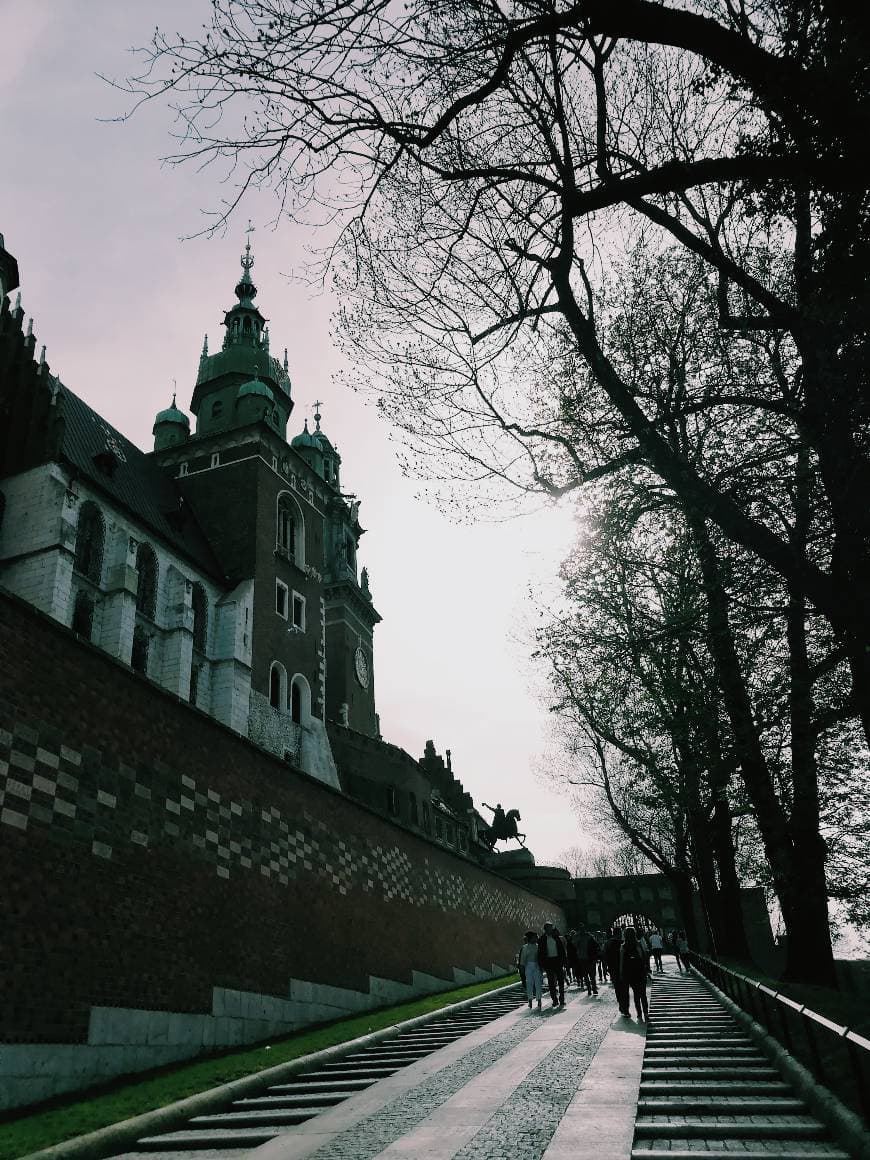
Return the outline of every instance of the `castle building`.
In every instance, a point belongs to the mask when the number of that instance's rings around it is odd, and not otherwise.
[[[319,402],[313,420],[288,440],[294,406],[286,349],[280,361],[271,354],[267,321],[257,306],[250,241],[245,247],[233,305],[225,312],[223,340],[213,354],[205,338],[190,402],[194,425],[175,399],[154,418],[152,451],[143,452],[51,373],[18,302],[11,308],[6,293],[18,285],[18,266],[0,243],[0,585],[121,662],[293,766],[460,853],[474,852],[480,819],[470,798],[429,742],[420,762],[381,738],[375,700],[374,629],[381,618],[372,601],[366,569],[358,566],[360,500],[342,491],[340,454],[323,429]]]
[[[321,414],[288,442],[287,433],[294,406],[285,350],[283,364],[271,354],[267,324],[255,301],[258,291],[250,275],[254,262],[248,242],[220,348],[211,355],[205,340],[190,404],[195,426],[174,400],[155,418],[153,451],[145,454],[44,368],[40,382],[12,384],[11,366],[3,399],[4,427],[1,468],[4,509],[0,537],[0,581],[5,587],[173,693],[311,775],[337,788],[339,780],[326,732],[327,719],[372,738],[379,734],[374,692],[373,629],[381,618],[373,605],[366,571],[358,569],[359,501],[341,491],[341,457],[321,427]]]

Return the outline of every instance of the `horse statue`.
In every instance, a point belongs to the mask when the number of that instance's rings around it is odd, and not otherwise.
[[[518,809],[510,809],[506,814],[499,802],[494,808],[486,803],[480,803],[483,807],[493,812],[492,824],[484,830],[479,831],[480,840],[493,851],[497,842],[516,839],[524,849],[526,834],[518,832],[517,822],[522,820]]]

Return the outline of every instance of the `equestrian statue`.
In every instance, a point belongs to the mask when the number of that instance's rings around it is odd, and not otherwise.
[[[517,822],[522,820],[518,809],[511,809],[506,814],[499,802],[495,807],[485,803],[481,803],[482,807],[492,811],[493,817],[491,825],[479,831],[479,836],[482,842],[492,851],[498,841],[506,841],[515,838],[524,849],[526,834],[518,833]]]

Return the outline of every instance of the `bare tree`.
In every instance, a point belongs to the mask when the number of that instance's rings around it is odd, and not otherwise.
[[[282,211],[299,215],[323,207],[344,217],[342,284],[357,291],[365,318],[351,338],[401,371],[415,417],[407,421],[439,454],[461,451],[472,474],[497,473],[558,494],[638,457],[723,534],[764,560],[829,619],[846,650],[865,734],[870,736],[870,607],[859,595],[870,561],[867,357],[868,213],[864,142],[870,119],[867,13],[863,6],[823,0],[811,6],[792,0],[692,0],[679,6],[639,0],[412,1],[399,7],[382,0],[215,0],[211,26],[199,40],[156,35],[141,75],[129,86],[144,97],[171,96],[183,135],[179,155],[202,161],[224,160],[239,176],[238,197],[252,184],[276,186]],[[716,276],[719,323],[733,337],[788,335],[800,365],[793,417],[814,457],[831,512],[832,552],[826,566],[812,559],[670,445],[601,341],[593,285],[618,236],[640,230],[672,239]],[[594,426],[609,422],[613,436],[606,461],[564,431],[542,367],[529,362],[528,350],[555,318],[572,357],[585,363],[602,407]],[[523,365],[537,370],[517,406],[515,374]],[[737,379],[732,396],[752,404],[755,384]],[[787,278],[765,255],[787,249]]]

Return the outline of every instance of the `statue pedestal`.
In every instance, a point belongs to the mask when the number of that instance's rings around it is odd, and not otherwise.
[[[507,874],[517,871],[525,871],[535,868],[535,858],[529,849],[519,848],[494,853],[486,857],[485,861],[487,866],[492,869]]]

